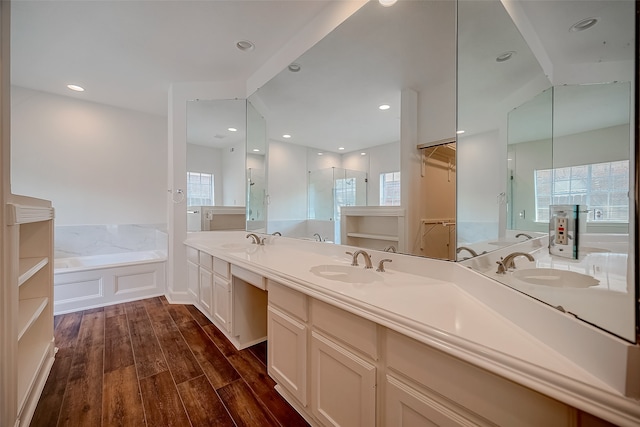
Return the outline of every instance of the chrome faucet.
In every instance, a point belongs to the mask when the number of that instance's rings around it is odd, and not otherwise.
[[[279,232],[277,231],[271,234],[274,236],[281,236],[283,235]]]
[[[373,268],[372,262],[369,254],[363,250],[358,250],[352,253],[350,252],[346,252],[346,254],[351,255],[352,255],[352,261],[351,265],[353,266],[357,266],[359,265],[357,261],[358,256],[361,254],[363,255],[365,263],[365,269],[369,269]]]
[[[519,233],[515,235],[515,238],[518,238],[523,236],[527,238],[527,239],[531,239],[534,238],[530,235],[525,233]]]
[[[514,260],[519,256],[525,256],[529,261],[533,262],[535,261],[534,257],[530,254],[525,252],[514,252],[501,259],[495,262],[498,264],[497,274],[505,274],[508,269],[512,268],[516,269]]]
[[[474,250],[465,246],[461,246],[457,248],[456,252],[458,255],[461,251],[465,250],[473,257],[474,257],[478,256],[477,252]]]
[[[264,245],[264,243],[265,239],[261,239],[257,234],[253,233],[250,233],[246,235],[246,238],[252,237],[252,242],[253,244]]]
[[[388,252],[397,253],[396,247],[392,245],[389,245],[383,249],[384,252]]]
[[[320,234],[318,233],[314,233],[313,237],[315,237],[318,242],[322,242],[322,238]]]

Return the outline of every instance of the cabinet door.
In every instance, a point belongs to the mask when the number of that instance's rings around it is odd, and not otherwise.
[[[200,272],[199,281],[199,299],[200,305],[207,313],[211,314],[212,302],[213,275],[213,273],[204,268],[200,267],[199,272]]]
[[[307,326],[297,321],[276,309],[268,307],[268,373],[273,378],[299,401],[304,407],[307,403],[306,389],[307,385]]]
[[[230,332],[231,321],[231,309],[230,311],[231,304],[230,287],[228,281],[217,276],[214,276],[213,287],[213,316],[218,325],[228,332]]]
[[[376,414],[375,406],[376,402],[376,367],[338,344],[314,331],[312,335],[311,352],[311,405],[313,414],[326,426],[335,426],[354,427],[359,426],[368,427],[375,426]]]
[[[385,395],[385,426],[407,427],[441,426],[463,427],[480,426],[492,426],[495,425],[477,416],[450,402],[445,402],[442,397],[425,392],[419,391],[393,376],[388,375],[386,380]]]
[[[193,298],[193,302],[197,301],[199,290],[199,268],[198,264],[188,261],[187,263],[188,267],[187,274],[188,292]]]

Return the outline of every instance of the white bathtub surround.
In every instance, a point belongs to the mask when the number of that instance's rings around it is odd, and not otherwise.
[[[80,257],[56,258],[54,265],[54,314],[59,314],[92,308],[161,295],[165,294],[166,280],[166,251],[155,251],[125,252],[102,255],[92,255]]]
[[[166,224],[109,224],[105,225],[67,225],[55,227],[55,258],[64,258],[108,254],[124,252],[134,252],[158,250],[166,251],[168,243]]]
[[[387,272],[363,275],[358,267],[353,267],[360,278],[351,284],[350,257],[343,252],[354,248],[269,236],[265,246],[251,245],[245,233],[229,232],[211,233],[193,233],[186,241],[187,245],[278,282],[314,298],[331,304],[515,382],[619,425],[639,425],[640,414],[640,351],[638,347],[604,332],[473,271],[461,264],[381,252],[370,250],[374,265],[383,257],[394,260],[385,265]],[[336,268],[344,268],[345,274]]]

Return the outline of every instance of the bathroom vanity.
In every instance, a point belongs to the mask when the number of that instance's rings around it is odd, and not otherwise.
[[[640,355],[638,347],[603,332],[469,269],[460,264],[369,250],[374,269],[352,266],[352,256],[344,253],[358,248],[265,235],[264,245],[251,243],[244,232],[191,233],[185,242],[189,258],[189,290],[196,306],[240,349],[268,339],[268,370],[282,396],[313,425],[373,426],[422,425],[430,421],[439,425],[528,425],[532,426],[638,425],[640,421]],[[389,258],[384,272],[377,272],[375,267],[382,258]]]

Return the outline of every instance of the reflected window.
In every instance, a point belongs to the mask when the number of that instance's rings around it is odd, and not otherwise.
[[[346,206],[356,206],[356,178],[347,178],[345,179],[336,179],[335,184],[335,191],[336,203],[337,207]]]
[[[536,222],[549,222],[549,205],[567,204],[574,205],[586,205],[590,211],[586,221],[593,222],[628,222],[629,214],[629,160],[609,162],[535,171],[536,217]]]
[[[187,206],[214,206],[214,178],[213,174],[196,172],[187,172]]]
[[[380,200],[379,202],[380,206],[400,206],[400,172],[380,173]]]

